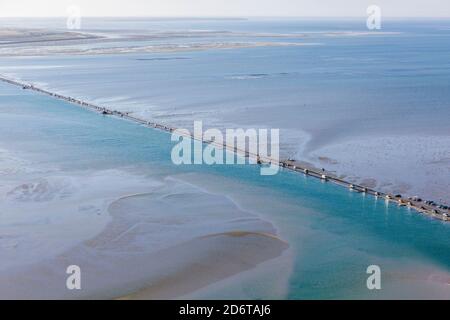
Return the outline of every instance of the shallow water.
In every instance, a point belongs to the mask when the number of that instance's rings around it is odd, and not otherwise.
[[[7,150],[27,163],[11,162],[5,166],[22,168],[19,174],[10,170],[2,175],[0,222],[2,253],[0,275],[8,277],[8,265],[25,267],[45,257],[29,256],[30,252],[57,255],[98,234],[109,221],[108,213],[100,210],[119,197],[158,187],[158,183],[168,178],[189,183],[210,193],[227,197],[242,210],[246,210],[275,226],[279,237],[289,243],[290,248],[283,256],[251,270],[205,288],[193,294],[194,297],[295,298],[357,298],[428,297],[449,298],[450,260],[450,249],[449,225],[397,206],[304,176],[284,171],[275,176],[260,176],[257,166],[174,166],[170,160],[171,142],[168,134],[143,127],[123,120],[102,116],[50,98],[0,84],[0,148]],[[60,189],[68,191],[67,197],[51,197],[42,202],[35,198],[17,198],[16,193],[9,193],[25,181],[32,182],[41,179],[51,180],[56,176],[71,177],[78,180],[63,189],[59,183],[51,183],[50,194],[64,194]],[[382,290],[375,292],[366,289],[366,267],[371,264],[380,265],[382,272]],[[68,201],[74,202],[77,206],[58,207]],[[71,187],[84,192],[70,193]],[[102,204],[95,203],[95,199],[104,199]]]
[[[443,178],[449,175],[450,142],[447,121],[450,116],[450,64],[448,58],[450,47],[450,25],[448,20],[388,20],[383,23],[382,35],[326,35],[330,32],[367,32],[363,20],[300,20],[292,19],[210,20],[86,19],[83,23],[84,30],[111,33],[125,30],[129,32],[203,30],[247,32],[246,36],[228,35],[168,39],[128,43],[129,46],[168,43],[188,44],[201,42],[266,41],[320,44],[312,46],[261,48],[172,53],[83,56],[13,57],[0,57],[0,72],[39,84],[52,90],[99,103],[112,108],[133,112],[138,116],[181,127],[191,127],[194,120],[203,120],[205,127],[268,127],[281,128],[282,155],[294,157],[351,177],[355,181],[371,177],[380,190],[449,202],[450,186],[448,180]],[[29,27],[65,28],[62,20],[33,19],[26,22]],[[400,164],[396,154],[387,145],[403,145]],[[1,25],[18,26],[21,20],[3,19]],[[291,37],[258,37],[255,33],[282,35],[290,33]],[[359,142],[371,147],[372,153],[363,152]],[[319,157],[329,157],[333,164],[320,161]],[[118,43],[100,43],[93,46],[114,46]],[[363,165],[375,159],[378,166]]]

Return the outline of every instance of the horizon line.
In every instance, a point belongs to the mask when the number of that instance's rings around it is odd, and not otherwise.
[[[350,19],[367,18],[367,15],[349,16],[300,16],[294,15],[290,16],[284,15],[280,16],[260,15],[251,16],[253,15],[231,16],[217,16],[213,15],[209,16],[207,15],[201,16],[185,15],[187,16],[179,15],[161,15],[157,16],[147,15],[122,15],[124,16],[116,15],[81,15],[85,18],[149,18],[153,19],[157,18],[162,19],[241,19],[262,18],[295,19],[327,19],[331,18],[338,19]],[[450,16],[384,16],[383,19],[450,19]],[[41,15],[31,16],[4,16],[0,15],[0,18],[67,18],[67,15],[55,15],[45,16]]]

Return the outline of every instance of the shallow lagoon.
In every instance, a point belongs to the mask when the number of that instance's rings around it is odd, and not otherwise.
[[[1,259],[16,270],[41,263],[45,258],[62,254],[79,243],[94,238],[110,220],[107,213],[97,214],[89,208],[80,212],[79,207],[84,205],[99,206],[131,193],[147,190],[168,179],[190,184],[210,194],[219,195],[231,200],[239,209],[248,212],[273,225],[279,237],[289,244],[289,248],[279,257],[261,264],[256,267],[207,286],[188,295],[192,297],[293,298],[400,298],[434,297],[449,298],[450,260],[449,225],[397,206],[301,175],[284,171],[275,176],[260,176],[258,166],[195,166],[175,167],[170,160],[171,142],[168,134],[150,129],[119,119],[99,115],[62,102],[1,84],[0,89],[0,146],[24,162],[3,160],[2,180],[1,229],[5,237],[0,240],[3,250]],[[69,177],[70,184],[49,184],[66,190],[66,197],[51,197],[44,202],[37,199],[11,197],[10,191],[24,181],[46,179],[53,182],[55,177]],[[380,265],[382,272],[382,290],[375,292],[366,289],[366,267],[371,264]],[[46,212],[45,208],[56,208],[65,201],[77,202],[77,206]],[[0,268],[0,276],[7,277],[14,271],[3,264]],[[201,232],[214,232],[214,225],[201,227]],[[30,257],[30,248],[46,255]],[[60,189],[50,189],[51,193],[61,194]],[[85,189],[83,193],[70,192],[74,189]],[[21,211],[21,208],[34,208],[32,212]],[[101,199],[102,204],[92,203],[93,199]],[[252,225],[241,225],[241,230],[245,230]],[[208,208],[201,211],[207,216]],[[63,225],[66,229],[56,232]],[[138,243],[145,248],[145,243]]]
[[[141,46],[165,43],[180,44],[272,41],[316,44],[310,46],[288,47],[267,47],[225,50],[85,56],[0,57],[0,72],[38,84],[52,90],[132,113],[138,116],[181,127],[191,127],[194,120],[202,120],[208,127],[268,127],[281,128],[282,154],[309,162],[344,175],[356,182],[367,182],[383,191],[420,197],[441,202],[448,202],[450,135],[446,121],[450,116],[449,96],[450,68],[448,57],[450,38],[450,26],[448,20],[385,20],[381,34],[367,34],[364,20],[264,19],[237,20],[141,19],[86,19],[83,23],[83,31],[99,31],[112,34],[124,30],[129,34],[151,31],[178,32],[177,36],[154,40],[87,44],[82,46]],[[65,28],[64,20],[27,20],[27,27]],[[221,31],[218,35],[179,37],[186,31]],[[21,20],[4,19],[0,22],[7,27],[21,26]]]

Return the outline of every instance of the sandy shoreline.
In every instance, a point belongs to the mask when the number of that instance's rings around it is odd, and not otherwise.
[[[169,53],[223,49],[230,49],[285,46],[304,46],[319,45],[319,43],[305,42],[274,41],[269,39],[277,38],[281,39],[286,38],[301,39],[305,38],[305,34],[298,34],[284,35],[234,32],[214,31],[162,31],[155,31],[145,32],[137,30],[126,32],[99,32],[82,31],[58,32],[42,29],[11,29],[0,30],[0,36],[3,40],[0,44],[0,56],[35,56],[58,55],[92,55],[115,54],[146,53]],[[180,44],[176,41],[183,38],[198,39],[188,44],[184,43]],[[250,41],[243,39],[247,37],[256,37],[262,41]],[[207,37],[212,37],[208,42],[201,41]],[[216,41],[218,36],[225,37],[220,41]],[[233,38],[243,38],[242,41]],[[163,40],[167,42],[160,43]]]
[[[40,48],[0,48],[0,56],[23,56],[56,55],[96,55],[119,54],[144,53],[167,53],[186,52],[210,50],[225,49],[238,49],[247,48],[270,47],[283,47],[304,46],[319,45],[319,43],[303,43],[281,42],[216,42],[212,43],[196,43],[188,45],[167,44],[157,45],[121,47],[83,49],[70,47],[53,47],[44,49]]]
[[[1,40],[0,45],[0,56],[34,56],[57,55],[88,55],[111,54],[144,53],[169,53],[218,49],[231,49],[284,46],[309,46],[322,44],[317,42],[306,42],[311,36],[330,37],[353,37],[391,35],[396,35],[396,32],[359,32],[351,31],[329,32],[271,33],[255,32],[236,32],[205,30],[171,31],[149,30],[123,30],[96,32],[87,30],[59,31],[40,29],[7,28],[0,31]],[[187,44],[177,44],[177,40],[187,38],[197,40]],[[274,41],[274,39],[305,40],[305,42],[287,41]],[[247,41],[248,37],[261,39],[261,41]],[[217,41],[216,37],[223,37],[223,41]],[[114,46],[101,46],[112,42]],[[201,41],[209,37],[212,38],[207,42]],[[242,41],[236,41],[235,38],[242,38]],[[157,43],[160,41],[167,41],[164,43]],[[139,41],[142,45],[135,45]]]

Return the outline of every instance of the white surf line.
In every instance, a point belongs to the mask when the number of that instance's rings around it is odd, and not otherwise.
[[[198,141],[216,146],[232,152],[239,156],[244,156],[248,158],[253,158],[257,164],[274,164],[286,169],[320,179],[325,182],[331,182],[357,192],[374,196],[377,198],[383,198],[388,202],[396,203],[400,206],[406,206],[416,211],[444,221],[449,221],[450,212],[450,208],[446,210],[437,208],[437,205],[431,205],[417,201],[377,191],[371,188],[369,188],[349,182],[332,175],[312,169],[301,166],[292,161],[286,160],[278,161],[269,157],[261,157],[257,154],[251,153],[245,150],[238,149],[236,146],[227,145],[226,142],[220,144],[212,140],[206,141],[191,134],[187,135],[179,134]],[[105,115],[111,115],[130,120],[139,124],[171,133],[174,132],[177,128],[142,119],[132,116],[127,112],[118,111],[103,107],[74,98],[46,90],[18,80],[9,78],[0,74],[0,80],[7,83],[47,95],[82,107],[100,112]]]

